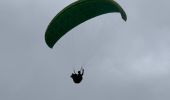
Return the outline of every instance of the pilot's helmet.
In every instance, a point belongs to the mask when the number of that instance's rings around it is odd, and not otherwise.
[[[82,73],[80,72],[82,71],[78,71],[78,74]]]

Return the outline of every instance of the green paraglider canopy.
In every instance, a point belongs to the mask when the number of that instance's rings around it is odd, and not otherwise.
[[[90,19],[103,14],[116,12],[120,13],[124,21],[125,20],[126,22],[127,18],[126,14],[119,4],[112,0],[79,0],[71,4],[58,13],[53,19],[48,26],[48,27],[45,34],[45,40],[47,44],[50,48],[54,48],[53,47],[58,40],[69,31],[78,25]]]

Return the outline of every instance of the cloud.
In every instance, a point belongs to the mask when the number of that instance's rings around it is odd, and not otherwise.
[[[123,100],[127,99],[134,100],[169,100],[169,71],[169,54],[170,47],[169,32],[170,23],[168,20],[170,14],[166,12],[169,7],[169,0],[157,1],[152,0],[148,1],[144,0],[140,1],[130,0],[131,1],[118,0],[118,1],[126,11],[128,18],[127,22],[124,22],[121,18],[119,14],[109,14],[97,17],[80,25],[72,30],[59,41],[57,45],[55,45],[54,49],[49,49],[44,41],[44,34],[47,26],[50,21],[60,10],[73,1],[68,0],[60,1],[54,0],[50,1],[44,0],[39,0],[35,1],[31,0],[16,0],[14,1],[0,1],[1,10],[0,8],[1,15],[0,20],[0,43],[1,47],[0,56],[1,63],[0,64],[0,99],[5,100],[21,100],[25,99],[38,100],[36,99],[45,100],[49,99],[51,100],[80,99],[84,100],[91,99],[96,99],[100,100],[107,99]],[[80,65],[83,65],[85,69],[84,79],[80,85],[75,85],[69,76],[70,76],[74,68],[78,70]]]

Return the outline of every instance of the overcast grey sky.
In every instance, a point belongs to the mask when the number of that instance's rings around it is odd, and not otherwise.
[[[62,9],[74,1],[75,0],[1,0],[0,3],[0,78],[0,100],[81,100],[159,100],[169,100],[170,84],[170,19],[169,7],[170,1],[168,0],[116,0],[124,9],[126,11],[128,18],[126,23],[121,19],[120,14],[111,13],[97,17],[86,22],[73,29],[58,42],[53,49],[48,48],[44,40],[44,36],[47,26],[53,17]],[[84,79],[81,84],[75,85],[71,80],[70,75],[74,69],[79,69],[81,65],[84,66],[85,72]]]

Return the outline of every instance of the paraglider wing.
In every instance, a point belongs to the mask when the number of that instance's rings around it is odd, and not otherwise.
[[[48,26],[45,35],[45,40],[47,44],[50,48],[54,48],[53,47],[58,40],[69,31],[78,25],[90,19],[103,14],[109,13],[116,12],[120,13],[124,21],[125,20],[126,22],[127,18],[126,14],[119,4],[112,0],[79,0],[71,4],[58,13],[53,19]]]

